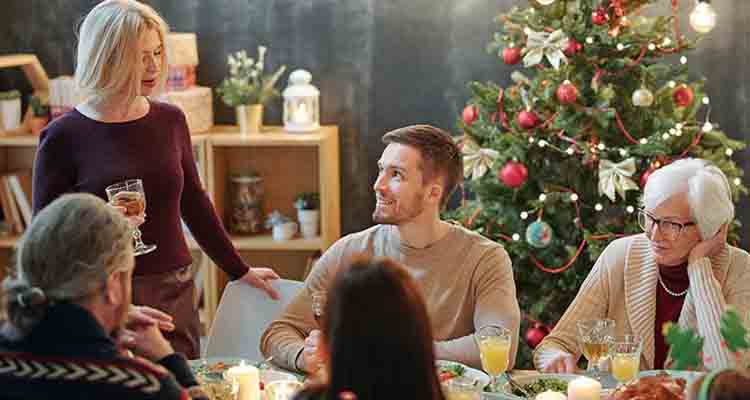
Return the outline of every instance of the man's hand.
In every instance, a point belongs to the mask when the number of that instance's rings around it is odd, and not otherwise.
[[[319,347],[322,334],[320,330],[313,330],[304,342],[304,347],[299,359],[297,367],[303,371],[307,372],[309,374],[315,373],[323,366],[322,359],[319,352]]]
[[[541,371],[547,373],[576,373],[576,361],[574,358],[574,356],[566,352],[565,352],[558,355],[552,359],[547,362],[546,365],[541,366]]]
[[[279,279],[278,274],[269,268],[250,268],[246,274],[242,276],[239,280],[264,291],[273,299],[278,300],[279,296],[278,292],[270,285],[270,281]]]
[[[126,328],[131,329],[141,325],[146,325],[157,324],[160,330],[170,332],[174,330],[175,326],[173,322],[173,318],[168,314],[154,308],[146,306],[133,306],[130,307],[127,315]]]
[[[171,345],[164,337],[156,324],[142,325],[127,333],[132,334],[133,342],[133,349],[135,353],[154,362],[174,353],[174,350]]]
[[[689,264],[703,257],[711,257],[719,253],[726,245],[728,229],[728,223],[725,223],[712,238],[699,242],[690,252],[689,257]]]

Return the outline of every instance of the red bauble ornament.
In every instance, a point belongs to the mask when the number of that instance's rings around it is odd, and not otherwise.
[[[467,105],[463,110],[462,114],[462,118],[465,124],[470,126],[478,118],[479,114],[478,109],[476,105]]]
[[[503,49],[502,55],[504,63],[510,65],[514,65],[518,63],[521,59],[521,48],[515,47],[507,47]]]
[[[680,107],[686,107],[693,103],[694,95],[693,91],[690,87],[686,85],[682,85],[676,89],[673,93],[673,99],[676,105]]]
[[[606,10],[602,7],[600,7],[593,11],[592,14],[591,19],[592,17],[592,22],[596,25],[603,25],[607,23],[609,19],[609,15],[608,15]]]
[[[570,38],[564,50],[564,54],[569,57],[573,56],[582,50],[582,44],[578,42],[574,39]]]
[[[571,104],[575,102],[577,98],[578,92],[577,87],[570,82],[566,80],[557,88],[556,93],[558,101],[562,104]]]
[[[508,161],[498,173],[499,180],[505,185],[511,188],[517,188],[524,184],[528,178],[528,171],[525,165],[516,161]]]
[[[520,126],[525,129],[532,129],[538,125],[540,121],[536,114],[532,111],[528,110],[524,110],[517,114],[517,121]]]
[[[542,324],[538,322],[533,326],[526,331],[525,338],[527,344],[533,349],[537,347],[542,341],[550,332],[549,328]]]

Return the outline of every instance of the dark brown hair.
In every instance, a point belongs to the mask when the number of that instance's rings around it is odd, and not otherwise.
[[[327,388],[320,387],[301,393],[298,399],[318,398],[332,400],[338,400],[341,392],[353,392],[358,400],[401,399],[444,400],[436,374],[432,332],[424,302],[413,280],[399,264],[387,258],[373,258],[361,257],[355,259],[350,266],[339,273],[328,295],[323,324],[323,336],[329,350],[330,357],[329,362],[330,379]]]
[[[386,133],[381,140],[386,144],[397,143],[413,147],[420,151],[422,162],[419,167],[423,171],[424,182],[430,182],[437,178],[442,178],[443,192],[440,202],[441,207],[444,207],[462,179],[463,164],[460,149],[447,131],[428,125],[413,125],[400,128]]]
[[[689,390],[689,398],[695,400],[742,400],[750,398],[750,377],[736,370],[728,370],[718,373],[712,380],[708,393],[708,399],[699,399],[700,389],[706,376],[705,375],[694,381]]]

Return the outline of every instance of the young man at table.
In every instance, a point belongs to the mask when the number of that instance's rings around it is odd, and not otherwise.
[[[322,363],[317,350],[320,333],[311,308],[313,293],[326,290],[341,267],[348,265],[354,255],[383,256],[393,258],[404,265],[415,280],[425,300],[435,339],[436,358],[456,361],[475,367],[481,367],[479,352],[473,337],[475,330],[487,325],[498,325],[509,329],[513,335],[509,369],[513,367],[517,346],[520,315],[510,259],[502,246],[471,231],[440,219],[440,212],[461,180],[462,158],[461,151],[447,132],[429,125],[413,125],[394,130],[384,135],[383,142],[387,145],[378,163],[379,173],[373,187],[377,201],[373,216],[375,226],[342,238],[323,254],[306,280],[304,287],[278,319],[271,323],[261,339],[260,348],[265,357],[273,356],[274,362],[283,367],[301,371],[316,371]]]

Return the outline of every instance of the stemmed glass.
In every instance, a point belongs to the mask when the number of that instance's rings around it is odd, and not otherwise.
[[[507,370],[510,358],[511,342],[511,334],[509,330],[500,326],[488,325],[481,328],[475,333],[474,337],[480,352],[480,356],[483,370],[490,375],[492,380],[491,387],[495,387],[499,376]]]
[[[623,335],[623,336],[615,338],[610,348],[610,353],[612,358],[611,367],[613,376],[620,384],[624,384],[637,378],[640,367],[640,360],[642,348],[642,340],[639,336],[633,335]]]
[[[482,389],[472,380],[465,377],[457,377],[444,382],[441,386],[446,400],[480,400]]]
[[[588,361],[587,375],[597,378],[600,376],[599,363],[601,359],[609,354],[609,347],[613,341],[615,326],[615,321],[611,319],[593,319],[589,320],[582,320],[577,322],[578,334],[578,339],[583,354]]]
[[[141,179],[132,179],[116,183],[109,186],[105,189],[108,199],[111,205],[125,208],[125,217],[132,217],[144,215],[146,206],[145,194]],[[156,250],[157,246],[152,244],[148,245],[144,244],[141,238],[141,230],[136,226],[133,230],[134,246],[134,254],[137,256],[149,253]]]

